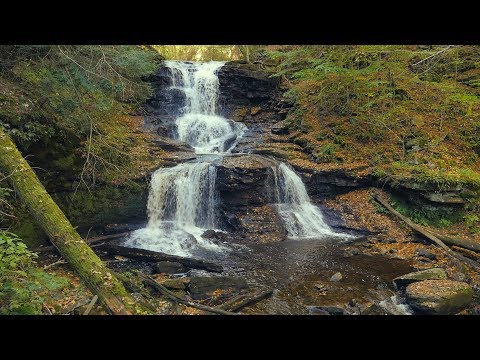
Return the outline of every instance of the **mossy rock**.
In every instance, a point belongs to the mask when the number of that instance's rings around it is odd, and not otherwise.
[[[420,271],[409,273],[398,277],[393,280],[394,285],[399,289],[405,289],[408,285],[418,281],[431,280],[442,280],[447,279],[447,275],[444,269],[438,268],[433,268]]]
[[[427,280],[414,283],[407,286],[406,291],[406,301],[412,308],[422,313],[431,314],[455,314],[467,307],[473,299],[473,289],[467,283],[448,280]]]
[[[77,227],[80,233],[84,233],[90,230],[103,231],[105,226],[112,223],[127,223],[144,221],[146,218],[147,184],[139,184],[136,186],[120,187],[116,187],[112,185],[103,185],[89,191],[85,190],[80,190],[75,193],[71,192],[67,193],[60,193],[52,194],[52,196],[63,211],[72,224]]]

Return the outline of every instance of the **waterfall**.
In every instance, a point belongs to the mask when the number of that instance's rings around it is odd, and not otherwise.
[[[147,204],[148,222],[147,226],[132,233],[127,240],[126,245],[184,256],[190,256],[193,250],[200,248],[215,250],[225,249],[201,237],[202,233],[208,229],[216,229],[215,208],[217,197],[215,185],[216,169],[211,156],[204,155],[196,162],[184,163],[171,168],[160,168],[152,176]],[[197,154],[219,154],[212,157],[221,157],[233,149],[246,128],[245,125],[217,115],[216,108],[219,90],[218,70],[223,66],[224,62],[195,62],[165,61],[166,66],[171,70],[172,87],[184,91],[186,102],[175,122],[178,139],[191,145]],[[324,221],[320,210],[311,203],[303,183],[298,175],[285,164],[280,164],[278,168],[274,168],[276,195],[278,210],[285,223],[289,238],[317,238],[339,235],[332,231]]]
[[[152,176],[147,206],[148,220],[147,227],[134,232],[128,240],[128,245],[153,250],[161,249],[163,252],[185,256],[189,254],[189,250],[198,246],[209,249],[216,250],[218,246],[209,242],[200,236],[207,229],[212,229],[215,225],[215,216],[214,212],[217,195],[215,189],[216,167],[208,163],[202,162],[200,163],[185,163],[172,168],[160,168]]]
[[[311,203],[304,184],[300,177],[290,167],[283,163],[276,167],[272,167],[274,173],[275,185],[275,194],[278,211],[284,223],[288,236],[293,239],[302,239],[338,236],[325,222],[322,214],[319,208]]]
[[[241,137],[246,126],[215,114],[219,90],[219,83],[217,72],[225,63],[216,61],[200,63],[193,62],[165,61],[172,74],[173,87],[184,92],[187,103],[181,112],[181,116],[177,118],[175,122],[178,139],[194,147],[196,152],[200,154],[222,153],[227,152],[235,146],[237,138]]]
[[[215,213],[216,193],[215,189],[216,167],[209,162],[201,161],[192,163],[184,163],[171,168],[160,168],[152,175],[147,206],[148,222],[146,227],[132,233],[126,244],[130,246],[162,251],[171,254],[186,256],[190,255],[192,250],[200,247],[217,251],[222,248],[200,236],[206,230],[215,228]],[[229,152],[236,144],[237,137],[241,137],[246,126],[215,114],[219,88],[218,71],[224,62],[209,62],[203,63],[193,62],[165,61],[166,66],[171,70],[172,87],[185,92],[186,104],[180,115],[175,121],[177,137],[195,148],[197,154],[223,154]]]

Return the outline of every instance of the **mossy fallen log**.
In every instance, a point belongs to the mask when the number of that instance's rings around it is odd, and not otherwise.
[[[11,182],[20,198],[26,205],[35,220],[45,232],[52,243],[72,268],[80,277],[82,281],[94,294],[98,295],[99,300],[110,314],[129,314],[146,312],[131,297],[124,287],[80,236],[58,206],[47,192],[35,173],[7,134],[0,128],[0,169]]]

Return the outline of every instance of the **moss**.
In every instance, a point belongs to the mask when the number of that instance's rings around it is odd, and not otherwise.
[[[74,226],[78,227],[78,230],[82,235],[89,231],[102,231],[107,224],[132,222],[136,221],[140,222],[146,220],[147,183],[137,185],[120,187],[116,187],[112,185],[100,185],[90,191],[86,190],[79,190],[75,193],[71,192],[67,193],[58,193],[52,195],[55,200]]]
[[[46,245],[49,243],[47,235],[45,233],[31,217],[24,215],[24,217],[20,219],[18,223],[11,228],[11,231],[15,233],[26,243],[29,248],[35,248],[42,245]]]
[[[426,226],[431,226],[441,228],[445,228],[450,226],[463,220],[465,212],[464,210],[452,207],[432,206],[423,206],[419,204],[413,204],[405,200],[404,197],[399,194],[392,194],[392,206],[403,215],[406,216],[416,223]]]

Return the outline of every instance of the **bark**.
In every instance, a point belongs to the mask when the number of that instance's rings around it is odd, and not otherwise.
[[[216,264],[202,260],[177,256],[143,249],[125,247],[123,246],[111,244],[104,244],[100,248],[111,254],[118,255],[141,261],[152,262],[167,261],[180,263],[188,268],[200,269],[212,272],[222,272],[223,270],[221,265]]]
[[[247,306],[251,305],[271,296],[274,292],[271,290],[257,290],[252,293],[248,294],[243,294],[239,295],[219,306],[217,308],[225,310],[234,312],[239,310]]]
[[[109,235],[106,235],[97,237],[89,238],[84,240],[88,245],[92,245],[117,239],[127,236],[130,232],[125,232],[121,233]],[[39,252],[46,252],[53,251],[57,249],[55,246],[45,246],[43,247],[39,247],[32,250],[32,251]]]
[[[201,304],[193,303],[179,297],[169,290],[166,287],[159,283],[149,276],[137,270],[137,274],[144,282],[144,283],[150,286],[174,302],[182,304],[186,306],[213,313],[221,315],[238,315],[238,314],[221,309],[208,306]]]
[[[0,171],[6,174],[13,185],[18,195],[28,208],[30,213],[45,232],[63,257],[80,277],[83,282],[99,299],[103,306],[112,314],[126,314],[139,313],[143,311],[133,300],[123,286],[112,274],[105,265],[79,235],[61,210],[47,192],[30,166],[18,150],[8,135],[0,128]]]
[[[461,238],[448,235],[445,235],[434,232],[432,232],[434,235],[445,243],[451,245],[455,245],[472,251],[479,252],[480,252],[480,243],[475,242],[471,240]]]

